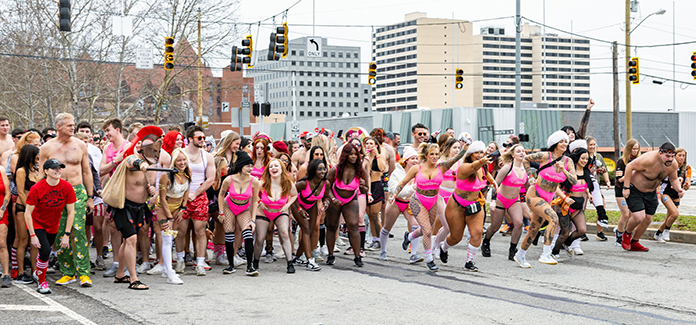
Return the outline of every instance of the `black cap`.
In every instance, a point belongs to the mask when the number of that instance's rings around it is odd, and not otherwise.
[[[53,159],[49,159],[44,163],[43,168],[44,170],[49,169],[54,169],[59,167],[61,168],[65,168],[66,166],[58,161],[59,160],[55,159],[51,158]]]

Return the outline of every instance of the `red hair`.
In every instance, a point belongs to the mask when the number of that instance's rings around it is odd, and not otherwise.
[[[256,147],[258,143],[263,143],[264,147],[263,149],[264,153],[264,160],[263,162],[264,166],[268,164],[272,158],[272,156],[269,152],[268,147],[269,147],[269,143],[266,139],[262,138],[258,138],[254,141],[253,146],[253,151],[252,158],[254,162],[255,163],[256,163],[257,157],[256,151]]]
[[[362,161],[360,151],[355,148],[349,141],[342,149],[340,158],[336,167],[336,180],[342,180],[343,173],[347,164],[349,164],[348,159],[349,156],[352,151],[355,151],[358,157],[353,165],[355,172],[355,174],[358,179],[362,179],[364,175],[364,169],[362,168],[361,161]]]
[[[178,131],[176,131],[172,130],[172,131],[167,132],[163,139],[162,144],[162,149],[166,151],[167,153],[171,155],[173,151],[177,136],[181,135],[183,141],[184,137],[183,134]],[[182,148],[184,148],[186,143],[182,143]]]

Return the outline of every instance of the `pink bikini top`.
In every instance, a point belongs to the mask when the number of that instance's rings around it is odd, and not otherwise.
[[[265,168],[265,166],[263,166],[258,168],[254,166],[250,174],[258,179],[260,179],[262,175]]]
[[[300,192],[302,198],[306,201],[316,201],[322,198],[323,198],[325,190],[325,186],[321,186],[321,190],[319,194],[317,195],[312,195],[312,190],[310,186],[308,179],[306,182],[306,188]]]
[[[429,179],[424,176],[421,171],[421,166],[419,166],[419,170],[415,178],[416,185],[418,189],[425,190],[438,190],[444,179],[443,174],[439,167],[437,167],[438,173],[433,179]]]
[[[584,182],[581,185],[579,181],[574,186],[573,184],[570,190],[572,192],[576,193],[583,192],[590,187]]]
[[[340,179],[336,179],[334,183],[334,186],[339,189],[347,191],[356,191],[359,187],[359,182],[357,177],[354,177],[352,181],[348,184],[344,184],[342,180]]]
[[[468,178],[464,180],[458,179],[456,179],[456,189],[467,192],[474,192],[479,191],[484,188],[486,187],[487,183],[485,180],[479,179],[477,175],[473,181],[469,180]]]
[[[260,200],[265,206],[271,209],[279,209],[283,207],[287,202],[288,200],[288,196],[281,197],[279,200],[275,201],[271,200],[271,199],[268,195],[264,189],[261,190]]]
[[[523,178],[519,178],[514,171],[515,170],[510,170],[509,174],[504,179],[501,184],[506,186],[509,187],[515,187],[519,188],[524,186],[527,180],[527,179]],[[511,165],[511,169],[513,168]]]
[[[456,174],[460,165],[460,163],[458,162],[454,165],[448,170],[443,174],[443,181],[455,181],[456,179]]]
[[[234,183],[232,182],[229,187],[227,196],[225,198],[232,212],[236,215],[247,209],[251,205],[252,189],[253,179],[249,184],[249,185],[245,192],[241,193],[242,194],[237,193],[234,189]],[[238,205],[231,200],[242,201],[248,201],[243,205]]]
[[[550,182],[561,183],[565,181],[566,177],[564,173],[562,172],[556,172],[554,167],[553,166],[549,166],[538,173],[539,176],[543,179]],[[549,153],[549,163],[552,162],[551,156]],[[567,171],[567,165],[564,165],[564,167]]]

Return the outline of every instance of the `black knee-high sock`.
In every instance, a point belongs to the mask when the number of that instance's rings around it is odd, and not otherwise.
[[[359,229],[360,239],[360,248],[363,249],[364,249],[365,245],[366,233],[366,226],[359,226],[358,229]]]
[[[230,232],[232,233],[225,233],[225,246],[226,248],[229,265],[234,265],[234,261],[233,260],[235,255],[234,252],[234,246],[235,236],[234,232]]]
[[[250,229],[246,229],[242,231],[242,235],[244,240],[244,244],[247,261],[248,265],[252,265],[254,256],[254,246],[253,237],[252,233]],[[264,239],[260,239],[258,240],[262,240]]]
[[[599,205],[601,206],[596,206],[596,210],[598,218],[598,220],[608,220],[608,219],[604,206]]]
[[[325,245],[326,237],[326,229],[324,224],[321,224],[319,230],[320,230],[319,237],[319,241],[320,247],[323,247]]]

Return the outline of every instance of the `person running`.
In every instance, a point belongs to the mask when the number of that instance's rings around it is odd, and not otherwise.
[[[435,248],[436,255],[439,255],[439,246],[446,238],[449,234],[450,230],[444,215],[444,206],[446,206],[451,196],[455,189],[455,182],[457,170],[461,165],[461,161],[459,161],[443,174],[443,181],[439,189],[439,196],[443,199],[444,203],[443,209],[438,209],[438,216],[433,226],[433,232],[438,234],[436,235],[433,245],[430,245]],[[466,147],[463,149],[461,143],[446,133],[441,136],[448,137],[440,148],[441,155],[440,162],[445,161],[454,157],[462,150],[466,151],[469,145],[465,143]]]
[[[312,248],[312,257],[317,261],[321,262],[323,259],[317,245],[321,243],[322,247],[325,240],[325,228],[322,221],[325,215],[325,209],[327,208],[322,206],[321,209],[317,210],[317,216],[311,222],[310,227],[312,231],[309,235],[311,240],[310,245]],[[310,161],[316,159],[321,159],[328,171],[330,167],[326,159],[325,150],[320,146],[312,146],[309,152]],[[308,162],[299,167],[297,175],[299,179],[305,178],[308,168]],[[328,253],[328,247],[327,249],[327,255]]]
[[[0,262],[2,265],[3,276],[0,280],[0,286],[5,289],[11,285],[10,268],[9,257],[7,247],[7,240],[9,221],[10,218],[8,208],[11,198],[10,183],[6,173],[0,173],[0,201],[2,202],[0,208]],[[46,256],[46,261],[49,259]],[[50,254],[50,247],[49,252]]]
[[[663,204],[667,209],[667,214],[664,221],[660,226],[654,237],[658,243],[665,243],[666,241],[670,241],[670,228],[679,217],[679,213],[678,209],[680,204],[680,198],[677,192],[671,185],[668,178],[667,178],[662,181],[660,188],[661,200]],[[691,170],[691,166],[687,164],[686,156],[686,152],[684,148],[677,148],[675,158],[679,167],[678,172],[678,177],[682,187],[685,191],[690,189]]]
[[[161,227],[162,245],[162,263],[164,266],[163,274],[167,276],[167,283],[174,284],[184,284],[172,267],[172,249],[173,239],[178,233],[177,229],[183,213],[188,208],[186,207],[191,179],[191,172],[188,166],[188,158],[185,152],[181,148],[177,148],[172,152],[172,156],[170,168],[176,168],[178,173],[164,173],[160,176],[159,185],[159,195],[155,207],[158,220],[157,220]]]
[[[503,167],[499,170],[495,180],[498,188],[496,197],[495,207],[491,211],[491,223],[486,232],[481,248],[483,257],[491,257],[490,240],[499,228],[503,220],[505,213],[507,213],[512,222],[512,227],[508,259],[514,261],[514,256],[517,252],[517,245],[523,229],[524,211],[524,202],[520,202],[520,193],[526,184],[527,180],[526,174],[523,163],[526,153],[524,147],[519,144],[514,144],[501,156],[501,160]]]
[[[272,158],[266,167],[261,177],[261,189],[259,197],[259,206],[256,217],[256,241],[254,251],[254,268],[258,269],[259,261],[263,245],[263,241],[266,237],[266,233],[270,230],[269,225],[273,221],[277,227],[280,240],[287,262],[287,273],[295,273],[292,255],[292,241],[289,234],[290,227],[289,208],[297,198],[297,191],[290,176],[282,163],[278,159]]]
[[[418,224],[409,207],[410,200],[415,191],[414,180],[412,179],[401,191],[398,197],[388,200],[386,211],[386,216],[385,223],[380,233],[380,242],[382,243],[379,256],[380,260],[387,260],[387,242],[389,238],[389,234],[399,215],[403,214],[407,221],[407,225],[412,232],[418,230]],[[412,168],[419,165],[419,158],[417,152],[412,147],[405,147],[402,159],[398,162],[395,170],[390,176],[389,180],[390,192],[394,194],[397,187],[401,181]],[[409,262],[412,264],[423,261],[422,257],[418,256],[417,251],[419,238],[415,238],[411,243],[412,247]]]
[[[30,190],[26,200],[26,206],[25,219],[32,246],[39,250],[36,274],[38,278],[38,284],[37,291],[42,294],[48,294],[52,292],[46,280],[46,273],[48,266],[48,260],[52,246],[56,238],[60,238],[60,249],[69,249],[71,231],[75,214],[75,209],[74,205],[77,200],[72,185],[61,178],[62,171],[67,166],[54,159],[48,159],[43,164],[43,172],[46,178],[36,183]],[[61,215],[66,213],[64,208],[67,212],[67,217],[64,223]]]
[[[611,190],[611,184],[609,179],[609,175],[603,156],[597,152],[597,140],[593,137],[586,137],[587,145],[587,149],[589,157],[588,166],[592,177],[593,187],[594,190],[590,192],[593,205],[595,205],[597,213],[597,233],[596,238],[601,241],[606,241],[607,239],[603,232],[603,228],[608,227],[608,217],[604,208],[605,202],[598,179],[601,174],[608,190]],[[582,252],[581,248],[580,251],[576,251],[575,254]],[[580,247],[574,247],[575,251]]]
[[[93,182],[93,176],[90,168],[87,147],[84,142],[73,137],[75,129],[74,117],[67,113],[59,113],[55,119],[58,136],[42,145],[40,153],[40,161],[44,162],[51,157],[63,162],[67,166],[61,174],[62,178],[72,184],[77,198],[75,204],[73,228],[73,240],[67,248],[58,250],[58,263],[63,277],[55,283],[59,285],[66,285],[76,281],[75,277],[79,277],[81,286],[89,287],[93,284],[90,278],[91,272],[89,253],[89,243],[87,239],[85,227],[87,210],[92,211],[94,207]],[[67,221],[68,215],[67,210],[62,215],[61,226]]]
[[[401,181],[395,190],[394,197],[398,197],[401,191],[411,180],[415,178],[416,190],[409,203],[409,206],[419,225],[418,229],[412,232],[406,231],[403,238],[402,247],[405,251],[413,239],[423,237],[422,241],[425,252],[427,266],[430,271],[437,271],[438,268],[434,262],[431,243],[432,227],[436,217],[438,216],[444,205],[444,201],[439,196],[439,189],[443,179],[443,174],[449,170],[466,152],[461,150],[456,156],[446,161],[438,162],[440,158],[438,144],[422,143],[418,151],[419,158],[421,162],[418,168],[412,168]],[[394,198],[390,203],[394,203]],[[445,261],[447,260],[445,251]]]
[[[366,249],[371,250],[376,250],[380,249],[379,234],[381,230],[380,214],[385,197],[384,189],[381,178],[384,172],[388,171],[387,161],[381,151],[381,147],[376,139],[372,137],[366,137],[363,141],[363,148],[365,152],[365,156],[368,157],[369,165],[370,192],[366,195],[372,198],[371,202],[367,203],[367,211],[370,222],[370,227],[372,234],[372,244]]]
[[[530,183],[534,183],[534,187],[530,187],[526,196],[526,202],[532,213],[531,221],[528,232],[514,258],[520,267],[530,269],[531,265],[526,261],[526,253],[536,237],[543,222],[547,220],[548,224],[545,232],[543,252],[539,260],[542,264],[556,265],[557,261],[551,256],[551,246],[556,227],[558,223],[558,217],[550,205],[559,184],[567,180],[573,185],[577,185],[577,177],[575,173],[575,167],[571,159],[564,155],[568,146],[568,135],[563,131],[557,131],[550,135],[547,141],[548,151],[531,154],[526,156],[523,163]],[[543,164],[538,170],[538,179],[534,179],[534,174],[531,168],[531,162],[538,162]]]
[[[656,151],[649,152],[629,163],[626,167],[623,179],[623,194],[632,216],[628,221],[622,239],[622,248],[626,250],[648,252],[648,248],[641,245],[639,240],[652,221],[653,216],[658,206],[658,202],[655,189],[660,185],[663,179],[667,178],[672,187],[677,193],[679,198],[683,195],[684,191],[678,177],[678,164],[673,163],[676,150],[672,143],[666,142]]]
[[[335,264],[334,250],[337,231],[341,214],[342,214],[348,228],[350,243],[353,249],[354,256],[354,263],[359,267],[363,266],[362,258],[360,255],[360,236],[358,230],[359,218],[357,197],[359,193],[367,193],[368,176],[361,164],[362,159],[358,150],[352,144],[347,143],[343,148],[337,165],[329,171],[328,178],[328,183],[331,184],[331,190],[328,194],[330,199],[330,203],[326,211],[326,237],[329,255],[326,260],[327,265],[331,265]]]
[[[291,210],[296,221],[300,225],[301,231],[301,237],[298,244],[297,256],[295,260],[295,265],[306,265],[308,271],[317,271],[321,270],[312,254],[311,243],[311,234],[315,233],[314,229],[317,227],[317,222],[319,206],[318,202],[326,197],[326,175],[328,170],[325,162],[321,159],[312,159],[308,164],[306,175],[295,183],[296,190],[298,194],[296,203]],[[304,253],[306,260],[302,261],[300,253]],[[323,205],[328,207],[328,204]]]
[[[615,178],[614,189],[616,201],[621,213],[620,218],[614,231],[616,239],[615,240],[615,246],[621,246],[623,233],[625,230],[626,224],[631,216],[631,212],[622,193],[623,189],[623,178],[626,165],[641,155],[640,144],[636,139],[629,139],[626,143],[623,149],[622,155],[617,162],[615,170]]]
[[[259,274],[253,263],[254,252],[253,233],[255,225],[252,221],[252,216],[255,216],[258,206],[258,196],[260,184],[257,178],[250,176],[254,163],[247,153],[242,151],[237,151],[236,154],[235,168],[232,172],[232,176],[225,179],[221,185],[218,200],[221,204],[220,213],[218,217],[224,227],[225,233],[225,244],[228,252],[234,252],[235,228],[241,229],[247,261],[246,275],[251,276],[255,276]],[[234,254],[228,254],[228,266],[223,270],[223,274],[230,274],[235,272],[233,257]]]

